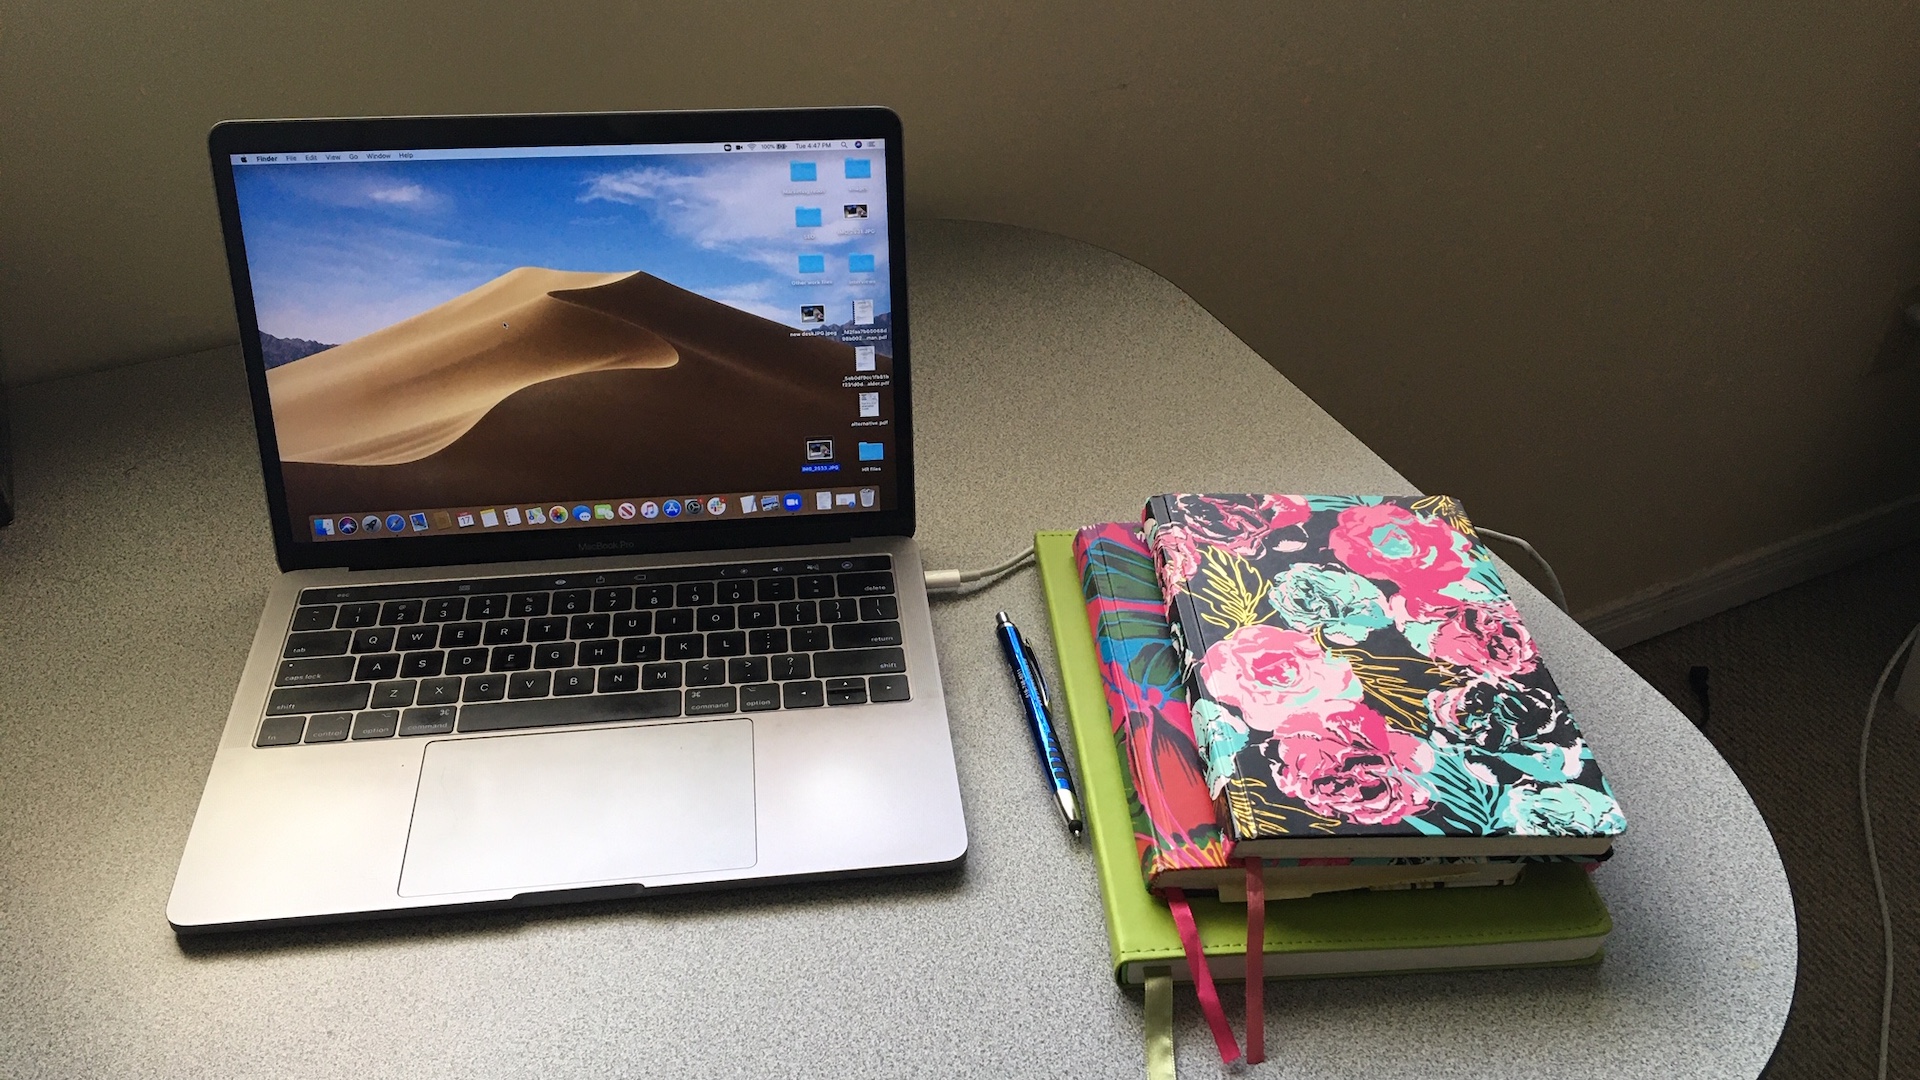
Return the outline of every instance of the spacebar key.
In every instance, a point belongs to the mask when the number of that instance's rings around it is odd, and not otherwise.
[[[461,708],[458,728],[461,733],[598,723],[680,716],[682,709],[682,694],[677,690],[467,704]]]

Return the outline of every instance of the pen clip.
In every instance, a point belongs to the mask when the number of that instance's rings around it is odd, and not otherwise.
[[[1042,707],[1050,711],[1052,707],[1048,685],[1038,660],[1031,647],[1023,637],[1020,641],[1020,646],[1028,666],[1032,673],[1039,693]]]

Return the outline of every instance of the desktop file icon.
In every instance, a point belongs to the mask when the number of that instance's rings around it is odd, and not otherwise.
[[[813,182],[817,180],[817,165],[812,162],[797,162],[790,162],[790,182]]]
[[[863,158],[850,158],[845,160],[845,178],[850,179],[870,179],[872,175],[871,166],[871,159]]]
[[[875,255],[869,254],[853,254],[849,256],[849,272],[857,274],[871,274],[875,272],[876,266]]]
[[[820,274],[825,273],[825,256],[816,254],[798,256],[798,272],[803,275]]]
[[[797,228],[817,228],[822,226],[822,209],[818,207],[795,207],[795,220]]]
[[[879,442],[859,442],[858,447],[858,459],[862,461],[878,461],[884,459],[884,444]]]

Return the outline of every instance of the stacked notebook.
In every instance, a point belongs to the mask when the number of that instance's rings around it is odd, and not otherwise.
[[[1107,917],[1116,978],[1128,984],[1164,977],[1196,981],[1225,1058],[1232,1045],[1211,990],[1212,977],[1249,977],[1249,1050],[1257,1046],[1257,975],[1290,976],[1596,962],[1611,922],[1585,872],[1625,827],[1618,807],[1471,525],[1450,498],[1171,495],[1150,501],[1143,529],[1114,524],[1036,537]]]

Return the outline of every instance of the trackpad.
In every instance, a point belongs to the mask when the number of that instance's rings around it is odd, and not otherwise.
[[[650,878],[752,866],[756,862],[752,724],[746,718],[652,726],[443,741],[430,744],[425,753],[399,890],[405,896],[644,882]]]

